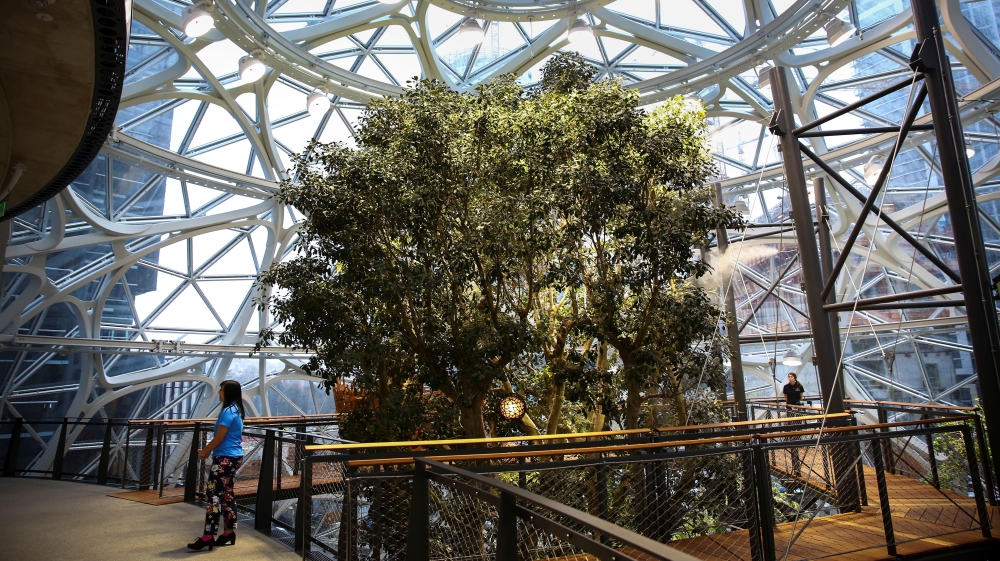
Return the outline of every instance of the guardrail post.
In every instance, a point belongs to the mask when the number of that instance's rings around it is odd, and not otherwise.
[[[963,425],[961,430],[966,450],[967,460],[969,464],[969,470],[982,531],[982,535],[986,538],[991,538],[990,525],[990,520],[983,494],[976,455],[970,430],[968,426]]]
[[[97,472],[97,485],[106,485],[109,467],[111,442],[112,438],[112,419],[108,417],[106,425]]]
[[[196,499],[197,486],[199,474],[199,467],[200,459],[198,455],[198,451],[200,442],[200,424],[195,421],[192,435],[189,456],[184,479],[184,502],[189,503],[194,503]]]
[[[501,491],[500,498],[500,505],[498,511],[498,522],[496,556],[496,561],[518,561],[518,541],[516,507],[516,497]]]
[[[296,514],[297,518],[296,531],[295,533],[297,550],[301,549],[304,560],[309,558],[311,547],[312,483],[312,470],[313,466],[308,457],[304,457],[302,464],[302,475],[300,486],[299,501]]]
[[[262,452],[255,506],[255,515],[254,526],[255,530],[269,534],[271,529],[273,504],[274,458],[275,436],[274,430],[266,430]],[[303,479],[302,490],[306,486]]]
[[[935,488],[940,489],[940,482],[935,450],[934,448],[933,433],[927,433],[925,436],[925,440],[928,453],[928,459],[931,470],[932,480],[932,484]],[[928,414],[924,414],[921,419],[925,420],[928,418]]]
[[[64,454],[66,443],[66,433],[68,429],[68,419],[64,417],[57,442],[57,446],[53,462],[52,477],[55,480],[60,480],[63,474]]]
[[[146,430],[146,438],[140,462],[139,487],[140,490],[146,490],[150,489],[152,478],[152,474],[154,451],[153,452],[154,424],[148,423]]]
[[[663,541],[669,541],[668,515],[669,507],[667,504],[668,493],[666,488],[667,482],[667,471],[665,465],[665,460],[658,460],[653,465],[655,501],[654,506],[656,518],[656,535],[658,540]]]
[[[875,467],[879,498],[887,549],[890,557],[896,557],[896,549],[889,497],[888,494],[884,463],[880,438],[875,438],[872,443],[872,450]]]
[[[986,490],[986,496],[990,505],[996,506],[998,503],[996,494],[997,490],[993,478],[993,470],[991,462],[991,455],[987,445],[982,419],[978,412],[974,415],[974,423],[979,449],[983,464],[983,473]]]
[[[858,441],[856,452],[855,452],[857,460],[855,465],[857,482],[858,496],[860,506],[868,506],[868,500],[864,468],[864,450],[862,445],[862,441]],[[852,416],[850,419],[850,425],[857,427],[858,423],[856,418]]]
[[[23,428],[23,418],[19,417],[14,420],[11,434],[11,438],[7,451],[4,463],[3,477],[14,477],[16,474],[20,443],[20,439]]]
[[[410,502],[410,510],[407,530],[406,561],[428,561],[429,557],[429,477],[426,471],[426,466],[419,458],[415,458],[415,465],[413,475],[413,483]],[[338,560],[343,558],[338,552]]]
[[[166,476],[165,472],[166,466],[167,435],[168,429],[167,425],[162,425],[159,429],[157,441],[158,451],[154,471],[154,482],[158,490],[159,497],[163,497],[163,492]]]
[[[383,491],[384,483],[382,479],[376,479],[372,489],[368,517],[370,521],[371,535],[369,547],[372,549],[372,559],[381,560],[384,543],[384,532],[385,506],[383,500]],[[378,466],[378,473],[384,473],[384,466]]]
[[[124,450],[121,471],[121,488],[123,489],[126,487],[128,459],[130,450],[131,425],[131,421],[125,421],[126,444]]]
[[[751,515],[748,522],[751,554],[752,561],[764,561],[761,540],[761,530],[759,513],[760,509],[757,493],[755,461],[755,453],[752,449],[742,453],[744,482],[748,505],[745,510]]]
[[[608,467],[604,462],[596,465],[596,486],[598,506],[598,515],[602,520],[610,520],[609,503],[608,480]]]
[[[525,457],[519,457],[518,460],[519,467],[518,478],[518,486],[523,489],[527,489],[527,476],[525,468],[526,462]]]
[[[880,439],[879,443],[882,447],[883,460],[889,472],[894,474],[896,473],[891,441],[889,438],[884,439]],[[888,424],[888,412],[883,407],[880,401],[876,406],[877,414],[877,419],[879,424]],[[881,427],[878,432],[889,433],[889,427]]]
[[[775,561],[774,525],[772,488],[770,477],[770,468],[766,451],[758,444],[751,448],[754,460],[754,475],[753,479],[756,489],[758,509],[758,520],[760,528],[761,552],[761,558],[765,561]]]

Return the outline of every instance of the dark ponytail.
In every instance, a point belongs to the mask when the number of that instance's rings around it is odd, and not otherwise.
[[[245,411],[242,396],[242,388],[240,383],[234,380],[227,380],[222,382],[221,387],[223,391],[223,410],[234,404],[238,409],[241,419],[245,419]]]

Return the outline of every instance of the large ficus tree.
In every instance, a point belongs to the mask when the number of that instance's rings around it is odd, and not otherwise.
[[[576,55],[557,55],[545,69],[540,87],[526,91],[511,77],[502,77],[469,93],[458,93],[435,81],[417,81],[399,97],[370,103],[356,130],[356,146],[312,144],[296,163],[296,181],[284,183],[277,197],[306,213],[296,257],[271,267],[258,282],[279,287],[268,303],[284,331],[263,330],[261,340],[316,351],[306,369],[331,381],[348,378],[367,395],[368,418],[398,419],[399,431],[374,430],[378,437],[406,438],[429,430],[418,418],[429,410],[405,405],[436,398],[455,408],[463,436],[485,437],[484,406],[495,389],[522,386],[527,371],[548,373],[539,377],[547,432],[558,431],[567,396],[590,401],[617,399],[612,387],[599,396],[587,394],[586,380],[615,378],[625,393],[622,422],[637,427],[644,398],[668,394],[683,411],[686,393],[701,384],[718,385],[721,370],[718,345],[704,345],[716,328],[718,311],[690,281],[705,272],[706,265],[693,257],[692,248],[706,245],[708,230],[736,220],[731,212],[714,209],[703,185],[713,168],[705,143],[704,113],[679,97],[648,113],[641,111],[636,93],[615,80],[594,81],[595,70]],[[528,417],[519,428],[530,433],[538,430]],[[441,422],[432,431],[447,433]]]

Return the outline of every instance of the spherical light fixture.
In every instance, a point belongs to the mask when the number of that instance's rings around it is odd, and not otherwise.
[[[769,73],[773,66],[769,63],[765,62],[756,69],[758,82],[758,88],[762,88],[769,87],[770,81]]]
[[[790,347],[784,356],[782,360],[782,364],[786,366],[793,367],[802,366],[802,360],[800,356],[795,347]]]
[[[184,33],[190,37],[200,37],[206,33],[214,27],[214,19],[206,8],[208,4],[199,3],[194,5],[186,7],[182,13],[182,17]]]
[[[459,29],[458,35],[460,43],[466,48],[473,48],[481,44],[484,38],[484,30],[475,18],[469,17],[462,22]]]
[[[239,58],[239,75],[241,79],[250,82],[254,82],[260,79],[265,73],[267,69],[266,65],[261,61],[258,53],[250,53],[252,54]]]
[[[325,114],[329,109],[331,105],[331,101],[324,92],[317,91],[310,94],[307,98],[307,109],[310,114],[315,117],[319,117]]]
[[[516,394],[511,393],[504,396],[498,403],[498,414],[505,419],[513,421],[521,419],[524,415],[526,411],[526,405],[524,399]]]
[[[568,33],[569,42],[575,45],[579,45],[589,39],[593,39],[594,35],[592,27],[583,19],[576,19],[570,27]]]
[[[834,17],[823,26],[827,34],[828,44],[832,47],[836,47],[852,37],[856,30],[855,26],[842,20],[837,17]]]
[[[873,155],[863,167],[863,175],[868,184],[874,186],[883,168],[879,155]]]
[[[971,159],[976,153],[976,151],[972,145],[970,138],[966,137],[964,147],[965,145],[965,150],[967,157]]]

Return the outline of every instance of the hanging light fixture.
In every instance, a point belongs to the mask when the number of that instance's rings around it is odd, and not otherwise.
[[[526,411],[526,405],[524,399],[518,395],[512,393],[504,396],[498,403],[498,412],[501,417],[508,420],[518,420],[522,418]]]
[[[864,166],[863,169],[863,175],[865,179],[870,185],[874,185],[878,178],[883,168],[880,156],[876,154],[872,156]]]
[[[593,39],[594,35],[593,28],[583,19],[578,17],[571,25],[568,32],[568,38],[570,42],[575,45],[579,45],[589,39]]]
[[[307,97],[307,109],[310,114],[315,117],[319,117],[325,114],[329,110],[331,103],[325,92],[319,91],[315,91]]]
[[[769,62],[765,62],[756,69],[757,74],[757,78],[758,88],[762,88],[769,87],[770,81],[769,72],[773,67]]]
[[[823,26],[827,34],[827,38],[828,44],[832,47],[836,47],[852,37],[856,29],[853,24],[845,22],[838,17],[834,17]]]
[[[239,59],[239,75],[241,79],[250,82],[254,82],[258,80],[263,76],[267,69],[266,65],[260,60],[260,53],[255,51]]]
[[[976,153],[976,151],[972,145],[970,137],[965,137],[965,150],[967,157],[971,159]]]
[[[802,360],[800,354],[794,346],[788,349],[784,356],[782,360],[782,364],[786,366],[793,367],[802,366]]]
[[[461,23],[458,34],[461,44],[466,48],[473,48],[481,44],[484,38],[484,31],[476,19],[472,17],[468,17]]]
[[[732,209],[746,219],[750,214],[750,210],[747,204],[747,202],[742,199],[737,199]]]
[[[207,9],[211,4],[206,2],[192,5],[185,8],[182,13],[182,20],[184,32],[188,37],[200,37],[206,33],[214,27],[214,19]]]

